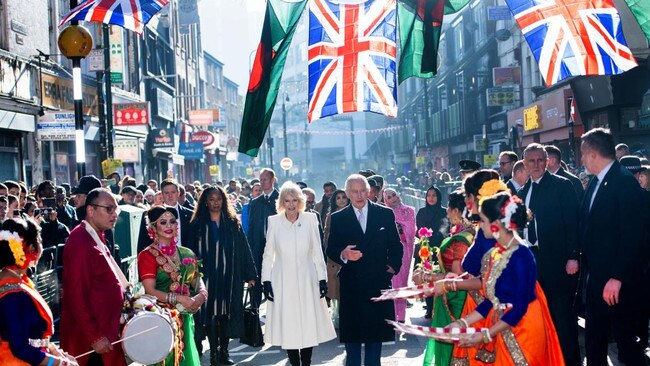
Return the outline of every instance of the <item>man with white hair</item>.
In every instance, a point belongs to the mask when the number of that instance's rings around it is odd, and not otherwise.
[[[346,366],[354,366],[361,365],[361,344],[365,343],[365,366],[380,366],[382,342],[394,340],[395,333],[392,327],[386,323],[386,319],[396,319],[393,301],[373,302],[371,298],[380,296],[382,290],[391,288],[391,278],[400,271],[403,250],[396,227],[394,214],[390,209],[371,202],[368,198],[370,188],[365,176],[354,174],[347,178],[345,186],[346,194],[352,204],[331,215],[331,227],[326,256],[343,266],[339,272],[340,284],[340,340],[346,346]]]

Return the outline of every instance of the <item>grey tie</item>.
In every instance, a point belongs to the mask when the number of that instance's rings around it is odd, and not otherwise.
[[[362,230],[365,234],[366,229],[363,210],[357,210],[359,211],[358,220],[362,229]]]

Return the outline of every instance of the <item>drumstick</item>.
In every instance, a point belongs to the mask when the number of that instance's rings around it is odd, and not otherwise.
[[[138,336],[153,330],[159,327],[160,326],[155,326],[150,328],[134,334],[111,343],[111,345],[114,345],[120,343],[124,341]],[[77,356],[74,358],[78,358],[86,356],[94,352],[96,350],[92,350],[90,351]]]

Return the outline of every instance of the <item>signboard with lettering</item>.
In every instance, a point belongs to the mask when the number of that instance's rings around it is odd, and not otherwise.
[[[106,177],[113,172],[118,171],[118,168],[122,168],[123,166],[122,162],[120,160],[116,159],[109,159],[102,161],[101,165],[103,176]]]
[[[189,124],[196,126],[210,126],[213,122],[215,117],[219,118],[218,111],[215,116],[214,110],[210,109],[203,110],[189,110]]]
[[[173,122],[174,114],[174,101],[173,96],[164,90],[160,88],[156,88],[156,114],[160,117],[168,120]]]
[[[174,147],[174,136],[172,130],[173,129],[162,128],[158,129],[151,130],[150,135],[152,140],[152,144],[153,148],[161,148]]]
[[[180,142],[179,150],[179,154],[184,156],[185,160],[201,160],[204,156],[204,148],[203,143],[199,142]]]
[[[115,126],[136,125],[147,125],[149,122],[149,102],[137,102],[133,103],[113,103],[113,114]]]
[[[494,154],[487,154],[483,155],[483,166],[486,167],[495,166],[497,163],[498,155]]]
[[[494,86],[513,84],[521,84],[521,67],[493,67],[493,82]]]
[[[37,139],[41,141],[75,141],[75,116],[73,112],[65,112],[57,113],[47,112],[44,116],[40,117],[37,123]]]
[[[65,110],[74,110],[73,85],[72,79],[65,79],[43,73],[42,77],[43,105],[54,109]],[[97,116],[97,91],[95,87],[83,85],[82,95],[83,109],[83,114]]]
[[[110,52],[110,66],[111,70],[110,75],[112,83],[120,84],[123,83],[123,70],[124,66],[123,49],[123,31],[121,27],[115,26],[110,26],[109,36]]]
[[[88,65],[89,71],[94,72],[101,72],[105,70],[104,63],[104,53],[103,49],[93,49],[90,53],[86,58]]]
[[[137,139],[125,139],[121,140],[115,140],[114,145],[114,158],[126,163],[139,162],[140,158],[140,150],[139,143]]]
[[[192,133],[190,136],[190,141],[193,142],[198,142],[202,143],[204,147],[207,147],[215,143],[216,139],[215,135],[212,133],[208,131],[199,131]]]
[[[534,105],[533,107],[527,108],[523,110],[524,120],[524,130],[527,131],[538,129],[541,127],[541,109],[539,105]]]
[[[493,107],[494,106],[509,106],[514,104],[515,100],[515,93],[513,88],[509,87],[494,87],[486,89],[487,99],[487,106]]]

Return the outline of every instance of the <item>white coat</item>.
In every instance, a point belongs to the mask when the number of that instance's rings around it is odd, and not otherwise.
[[[286,349],[299,349],[312,347],[335,338],[336,334],[327,307],[325,299],[320,297],[318,281],[327,279],[326,268],[318,228],[318,220],[315,214],[302,211],[295,222],[291,223],[283,213],[268,217],[267,240],[262,263],[262,281],[270,281],[274,292],[274,302],[267,302],[266,324],[264,342]]]

